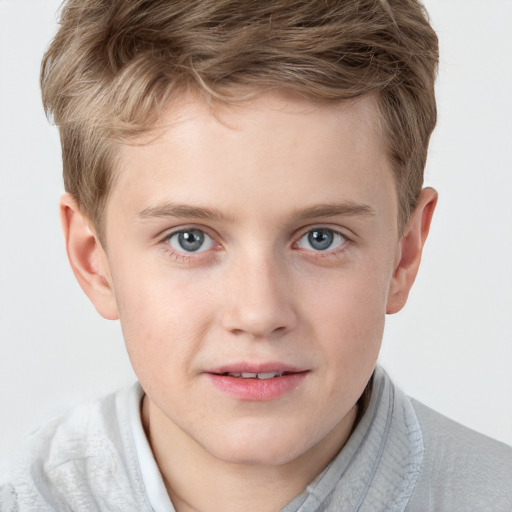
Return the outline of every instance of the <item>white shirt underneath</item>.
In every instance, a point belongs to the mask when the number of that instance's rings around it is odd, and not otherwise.
[[[170,500],[161,474],[150,447],[142,426],[141,413],[142,401],[145,395],[142,389],[138,387],[140,394],[133,392],[128,394],[128,403],[129,419],[134,441],[135,448],[140,467],[141,474],[147,494],[148,500],[155,512],[176,512]],[[134,392],[137,388],[133,388]]]

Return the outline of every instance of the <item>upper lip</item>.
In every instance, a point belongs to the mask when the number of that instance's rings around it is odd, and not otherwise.
[[[220,375],[230,373],[268,373],[272,372],[287,373],[297,373],[307,371],[303,368],[280,362],[233,362],[235,363],[230,363],[208,369],[205,373],[216,374]]]

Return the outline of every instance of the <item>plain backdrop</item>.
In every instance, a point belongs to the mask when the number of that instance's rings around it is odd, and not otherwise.
[[[441,63],[438,87],[439,123],[432,140],[425,182],[439,190],[440,200],[418,278],[405,310],[388,318],[380,362],[406,392],[452,418],[493,437],[512,444],[512,88],[512,0],[426,0],[426,4],[440,39]],[[48,124],[41,107],[38,79],[41,56],[56,28],[56,12],[61,0],[0,0],[0,459],[16,450],[23,436],[43,420],[79,402],[126,385],[135,379],[125,352],[119,324],[101,319],[76,283],[67,263],[58,218],[58,198],[62,192],[60,150],[56,128]]]

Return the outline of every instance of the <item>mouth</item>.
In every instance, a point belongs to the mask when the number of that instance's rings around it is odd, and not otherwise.
[[[214,369],[205,372],[214,388],[229,397],[244,401],[263,401],[274,400],[297,390],[311,371],[276,363],[263,365],[251,365],[243,364]]]
[[[276,371],[270,372],[225,372],[216,375],[234,377],[232,378],[250,379],[254,379],[265,380],[280,377],[294,373],[300,373],[298,372]]]

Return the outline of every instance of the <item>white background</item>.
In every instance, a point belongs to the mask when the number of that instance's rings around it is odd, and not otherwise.
[[[426,4],[439,35],[442,55],[438,89],[439,123],[432,140],[426,182],[439,190],[440,200],[418,280],[404,311],[389,318],[380,361],[406,392],[453,418],[491,436],[512,444],[512,58],[512,0],[427,0]],[[0,458],[16,450],[23,434],[48,417],[76,403],[125,385],[135,379],[124,350],[119,324],[101,319],[78,287],[68,267],[59,226],[57,203],[62,191],[60,149],[56,129],[47,123],[41,106],[38,85],[39,60],[56,28],[56,11],[61,0],[0,0]]]

